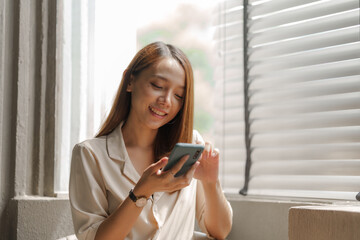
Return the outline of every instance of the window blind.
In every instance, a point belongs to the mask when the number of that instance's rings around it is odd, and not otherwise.
[[[359,0],[353,0],[289,0],[248,0],[248,71],[250,122],[251,156],[250,176],[247,194],[252,195],[321,198],[331,199],[354,200],[360,189],[360,47]],[[230,98],[226,94],[225,101]],[[223,82],[227,85],[227,78]],[[240,120],[237,124],[244,124]],[[228,124],[225,118],[224,125]]]
[[[219,3],[218,8],[217,20],[215,24],[217,29],[215,34],[216,48],[219,58],[219,63],[215,69],[214,76],[217,80],[216,84],[216,108],[218,113],[215,125],[215,145],[219,147],[221,152],[220,177],[223,187],[228,192],[239,192],[239,186],[244,185],[244,179],[246,152],[244,137],[244,99],[243,90],[244,83],[243,52],[243,0],[231,0]]]

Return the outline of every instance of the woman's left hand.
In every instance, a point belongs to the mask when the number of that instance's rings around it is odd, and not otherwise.
[[[208,142],[205,143],[205,148],[199,160],[200,164],[195,171],[194,177],[199,180],[200,180],[205,183],[214,183],[218,180],[219,164],[219,153],[218,149],[214,149],[212,145]]]

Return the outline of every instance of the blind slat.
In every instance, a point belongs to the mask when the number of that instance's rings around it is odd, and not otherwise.
[[[287,160],[310,159],[325,159],[329,160],[334,159],[360,159],[360,154],[359,150],[360,146],[360,143],[348,143],[344,144],[326,144],[328,145],[320,144],[307,145],[291,146],[283,147],[279,146],[270,148],[254,148],[252,151],[252,161],[257,162],[264,162],[263,159],[270,160]]]
[[[302,66],[307,66],[325,63],[330,62],[335,62],[353,59],[360,58],[360,53],[358,50],[360,47],[360,43],[356,42],[352,43],[323,48],[318,49],[279,56],[267,58],[262,58],[255,62],[250,62],[251,68],[251,74],[257,74],[263,72],[280,70],[286,68],[291,68],[295,66],[301,67]]]
[[[359,23],[358,15],[359,13],[359,9],[354,9],[348,11],[337,13],[303,21],[274,27],[261,30],[261,31],[250,32],[254,39],[252,43],[253,45],[257,45],[262,44],[266,42],[274,42],[279,41],[285,39],[295,38],[301,36],[305,36],[323,32],[331,31],[335,29],[339,29],[353,26],[357,26]]]
[[[360,76],[355,75],[355,76],[315,81],[302,82],[293,84],[282,84],[278,86],[272,87],[272,91],[267,91],[267,88],[265,88],[259,84],[256,86],[261,86],[262,88],[258,88],[252,87],[251,94],[253,95],[251,100],[252,104],[258,104],[265,103],[265,104],[282,100],[290,100],[304,98],[326,96],[331,97],[337,94],[343,94],[356,92],[360,92]]]
[[[307,66],[296,67],[279,71],[270,72],[266,73],[251,75],[249,74],[251,79],[256,79],[255,82],[251,84],[250,88],[254,88],[254,85],[259,84],[266,84],[265,81],[269,84],[274,85],[278,80],[278,84],[281,81],[288,82],[317,80],[326,79],[337,78],[356,75],[355,76],[360,75],[360,59],[351,59],[349,60],[319,64],[315,65]]]
[[[314,175],[334,175],[349,176],[358,175],[358,171],[360,168],[360,159],[342,159],[326,160],[306,159],[286,161],[267,161],[266,159],[260,165],[256,161],[252,166],[252,174],[257,175],[269,174],[274,175],[274,174],[279,175],[288,174],[297,175],[301,174]],[[326,169],[322,169],[324,165],[327,165]]]
[[[360,93],[352,93],[338,96],[335,98],[329,99],[325,98],[312,99],[307,99],[294,101],[282,102],[276,104],[268,105],[253,106],[250,114],[252,119],[269,118],[279,116],[295,116],[299,114],[308,113],[323,112],[338,111],[354,109],[359,109],[360,101],[359,102]]]
[[[245,167],[245,162],[241,160],[245,159],[246,155],[246,150],[244,149],[239,149],[238,145],[236,148],[229,148],[227,149],[223,152],[222,153],[226,159],[230,159],[227,161],[226,161],[225,165],[231,165],[233,162],[235,165],[235,162],[237,166],[242,166],[241,169],[235,168],[232,170],[236,170],[238,174],[239,172],[242,173]]]
[[[298,4],[297,6],[274,11],[270,13],[265,13],[256,10],[263,6],[260,6],[251,8],[249,15],[251,20],[251,28],[255,31],[261,29],[268,28],[281,25],[286,24],[293,22],[301,21],[318,17],[359,8],[359,3],[355,0],[333,0],[331,1],[318,1],[308,4]],[[269,6],[274,6],[277,1],[268,2]]]
[[[249,42],[250,49],[250,53],[254,58],[269,57],[274,57],[276,56],[294,53],[312,50],[322,48],[350,43],[359,42],[360,37],[359,34],[359,30],[358,26],[353,26],[349,27],[335,30],[318,33],[294,38],[286,39],[282,41],[269,42],[262,44],[254,45],[251,38]]]
[[[275,118],[260,118],[260,120],[254,120],[251,125],[252,129],[252,133],[256,133],[263,132],[263,133],[281,130],[294,129],[303,129],[324,128],[329,127],[352,126],[358,126],[360,121],[360,112],[359,108],[354,110],[347,110],[327,112],[304,114],[303,115],[299,114],[290,117],[284,116],[278,116]]]
[[[349,127],[326,128],[316,129],[306,129],[287,131],[282,131],[267,133],[258,133],[252,135],[252,147],[256,148],[259,147],[287,146],[296,145],[323,144],[343,143],[360,142],[360,126],[351,126]]]

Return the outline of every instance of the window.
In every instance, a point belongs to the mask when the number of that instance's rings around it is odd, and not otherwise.
[[[199,35],[200,29],[188,27],[183,15],[174,22],[168,21],[174,28],[163,25],[164,21],[161,17],[155,27],[144,26],[144,19],[136,19],[132,13],[137,6],[126,2],[126,8],[119,6],[119,1],[109,1],[100,4],[93,0],[71,1],[63,1],[64,18],[69,19],[62,29],[64,37],[63,52],[64,80],[61,87],[61,132],[57,168],[57,192],[67,191],[71,149],[74,144],[94,135],[108,110],[124,69],[137,49],[152,41],[161,40],[174,43],[184,49],[195,67],[204,68],[205,72],[195,71],[197,80],[210,72],[214,77],[205,76],[201,86],[196,87],[197,94],[195,124],[208,139],[212,139],[220,149],[222,155],[220,173],[221,182],[226,191],[255,196],[300,197],[349,200],[354,200],[360,188],[360,61],[359,2],[355,0],[231,0],[219,2],[215,16],[215,54],[219,61],[213,60],[208,46],[200,51],[192,49],[197,40],[175,37],[171,31],[178,27]],[[111,19],[106,29],[97,25],[101,20],[101,12]],[[204,86],[211,90],[208,96],[214,94],[214,104],[204,101]],[[183,14],[197,10],[186,7]],[[127,33],[126,37],[118,31],[112,29],[121,29]],[[133,22],[135,27],[129,27],[129,22]],[[204,42],[198,41],[198,45],[204,46]],[[187,17],[192,17],[200,15],[195,13]]]
[[[195,120],[195,127],[208,139],[212,137],[213,121],[214,110],[211,103],[212,92],[214,88],[212,50],[212,37],[211,12],[215,1],[203,0],[192,1],[188,0],[167,1],[163,0],[145,1],[141,3],[142,8],[138,8],[139,2],[134,3],[115,0],[98,1],[92,0],[86,0],[76,1],[66,0],[59,3],[63,9],[64,24],[62,28],[63,42],[61,53],[62,57],[63,72],[59,98],[60,119],[57,155],[55,192],[67,194],[70,167],[71,151],[74,144],[94,136],[98,130],[111,105],[123,73],[138,49],[153,41],[162,41],[173,44],[181,48],[188,56],[194,68],[194,74],[196,79]]]
[[[228,189],[242,189],[243,194],[251,195],[297,197],[354,200],[360,188],[360,47],[359,0],[332,0],[291,0],[258,0],[240,1],[230,0],[219,4],[218,31],[218,48],[223,60],[222,66],[218,69],[222,88],[220,109],[222,114],[218,121],[221,125],[219,133],[225,158],[224,165],[224,186]]]

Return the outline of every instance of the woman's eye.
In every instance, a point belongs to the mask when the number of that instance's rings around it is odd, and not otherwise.
[[[151,83],[152,86],[157,89],[160,89],[163,88],[153,83]]]
[[[183,99],[183,97],[177,94],[175,94],[176,97],[181,100]]]

